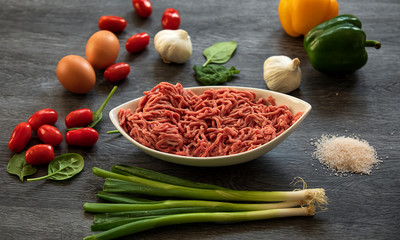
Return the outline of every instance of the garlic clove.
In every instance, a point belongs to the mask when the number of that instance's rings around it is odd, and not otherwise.
[[[296,89],[300,86],[301,80],[301,70],[299,66],[301,61],[298,58],[292,59],[286,56],[273,56],[269,58],[264,62],[264,79],[267,85],[270,90],[284,93],[288,93]]]
[[[169,63],[173,62],[176,63],[183,63],[189,60],[192,54],[192,45],[190,37],[186,31],[181,29],[176,30],[162,30],[158,32],[155,36],[154,41],[155,49],[159,54],[164,63]]]

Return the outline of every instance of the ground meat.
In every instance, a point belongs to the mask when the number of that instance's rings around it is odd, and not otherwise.
[[[273,97],[256,99],[256,93],[248,91],[243,91],[227,88],[214,90],[210,89],[199,95],[195,95],[192,91],[184,89],[181,84],[172,85],[163,81],[150,91],[145,92],[135,112],[125,109],[120,110],[118,115],[120,125],[133,139],[147,147],[168,153],[186,156],[205,157],[228,155],[244,152],[258,147],[270,141],[289,128],[303,113],[292,114],[286,105],[276,106]]]

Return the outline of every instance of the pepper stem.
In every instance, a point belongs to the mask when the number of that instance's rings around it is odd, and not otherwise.
[[[367,47],[376,47],[374,48],[379,49],[381,47],[381,43],[379,41],[373,40],[366,40],[365,45]]]

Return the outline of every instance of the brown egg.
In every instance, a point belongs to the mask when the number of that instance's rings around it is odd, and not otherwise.
[[[74,93],[78,93],[80,94],[89,92],[94,86],[96,81],[96,76],[93,68],[91,64],[87,60],[82,57],[75,55],[69,55],[64,57],[58,62],[56,70],[56,74],[59,81],[63,87],[70,91]]]
[[[86,58],[93,67],[100,70],[105,69],[109,66],[113,64],[116,60],[118,56],[120,47],[118,38],[111,32],[106,30],[102,30],[93,34],[89,39],[86,45]]]

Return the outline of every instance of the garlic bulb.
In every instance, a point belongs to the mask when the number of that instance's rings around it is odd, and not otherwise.
[[[264,63],[264,79],[269,89],[275,91],[284,93],[288,93],[298,88],[301,82],[301,70],[299,66],[301,61],[298,58],[292,59],[286,56],[272,56],[267,59]]]
[[[179,29],[177,30],[162,30],[155,35],[154,42],[155,48],[164,62],[169,63],[173,62],[176,63],[184,63],[189,59],[192,54],[192,45],[190,37],[186,31]]]

